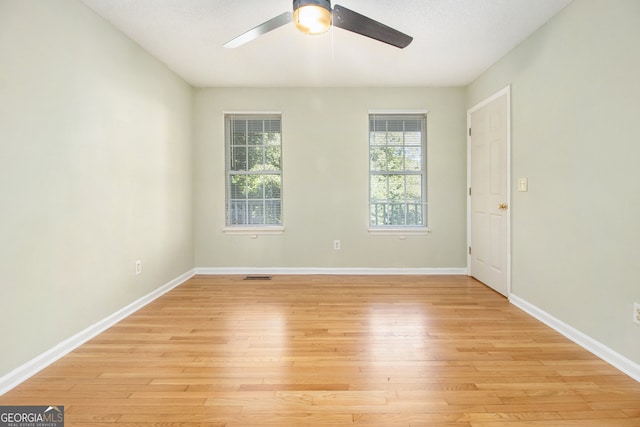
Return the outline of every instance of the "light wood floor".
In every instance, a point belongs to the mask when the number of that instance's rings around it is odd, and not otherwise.
[[[244,281],[239,276],[197,276],[86,344],[0,398],[0,405],[65,405],[67,426],[291,426],[420,426],[479,427],[532,426],[575,427],[640,426],[640,384],[509,304],[505,299],[474,280],[460,276],[276,276],[270,281]]]

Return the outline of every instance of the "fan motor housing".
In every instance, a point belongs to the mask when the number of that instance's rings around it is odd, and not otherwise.
[[[293,9],[294,11],[298,9],[300,7],[308,5],[314,5],[322,7],[327,10],[331,12],[331,4],[330,0],[293,0]]]

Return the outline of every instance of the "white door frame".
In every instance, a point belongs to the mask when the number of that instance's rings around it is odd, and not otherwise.
[[[475,105],[467,110],[467,248],[471,247],[471,197],[469,193],[471,186],[471,136],[469,130],[471,126],[471,114],[500,97],[506,95],[507,103],[507,148],[506,146],[507,166],[506,176],[507,184],[507,204],[508,208],[506,212],[507,229],[506,232],[507,240],[506,244],[507,256],[506,266],[507,294],[508,299],[511,293],[511,213],[512,209],[511,202],[511,86],[509,85]],[[467,275],[471,275],[471,255],[467,249]]]

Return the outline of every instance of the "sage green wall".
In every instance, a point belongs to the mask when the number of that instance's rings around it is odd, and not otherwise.
[[[632,303],[640,301],[640,277],[638,272],[640,225],[640,138],[640,0],[575,0],[572,4],[468,87],[468,107],[509,84],[512,88],[512,140],[513,190],[518,177],[529,177],[529,193],[512,192],[512,292],[522,298],[634,361],[640,364],[640,326],[632,323]]]
[[[324,268],[466,268],[466,171],[465,102],[464,89],[387,88],[289,88],[251,89],[214,88],[197,90],[195,98],[195,157],[196,267],[301,267]],[[433,233],[426,235],[407,235],[406,240],[400,240],[398,236],[373,236],[368,233],[368,110],[412,110],[427,109],[429,225]],[[262,235],[254,240],[245,235],[226,235],[222,232],[225,223],[224,128],[224,111],[281,111],[283,123],[283,206],[285,231],[283,235]],[[333,251],[333,239],[341,239],[342,250]]]
[[[0,326],[0,372],[1,376],[144,295],[193,268],[191,141],[192,88],[77,0],[36,1],[0,0],[0,198]],[[143,274],[134,275],[134,260],[143,260]]]

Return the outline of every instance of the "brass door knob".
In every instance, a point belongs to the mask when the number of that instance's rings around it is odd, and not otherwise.
[[[499,209],[502,210],[507,210],[508,206],[506,203],[500,203],[498,206]]]

